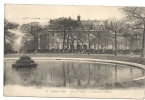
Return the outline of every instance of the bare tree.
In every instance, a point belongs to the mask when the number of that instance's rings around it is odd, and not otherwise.
[[[77,40],[75,41],[79,40],[77,38],[77,34],[79,33],[71,32],[70,35],[70,40],[71,52],[72,54],[74,51],[74,41]]]
[[[144,57],[145,53],[145,8],[139,7],[123,7],[125,8],[121,8],[122,13],[124,14],[129,21],[136,23],[136,26],[138,26],[142,25],[144,27],[135,27],[135,29],[142,29],[143,30],[142,35],[143,33],[142,37],[143,35],[142,40],[142,48],[141,57]]]
[[[64,54],[64,50],[66,39],[68,39],[67,43],[68,42],[69,42],[70,35],[70,31],[76,28],[77,26],[77,21],[70,18],[66,18],[62,17],[63,18],[60,18],[52,20],[53,22],[53,30],[59,30],[63,31],[63,46],[62,49]],[[52,25],[51,22],[50,25]]]
[[[90,55],[90,51],[91,41],[91,37],[90,39],[91,32],[93,25],[92,23],[88,22],[89,23],[85,23],[82,27],[82,30],[86,30],[88,32],[85,32],[86,37],[87,35],[89,49],[88,50],[88,55]]]
[[[130,51],[130,52],[133,51],[134,45],[133,44],[136,40],[136,45],[137,47],[137,43],[138,39],[136,38],[141,37],[141,35],[140,37],[141,31],[140,30],[136,30],[132,29],[134,28],[134,25],[130,23],[124,23],[122,30],[122,35],[126,40],[126,42],[129,42],[130,46],[129,45]]]
[[[109,20],[110,24],[109,22],[108,27],[109,30],[114,32],[114,38],[115,48],[115,52],[114,53],[116,57],[117,55],[117,36],[118,34],[116,33],[121,33],[122,29],[123,23],[120,19],[120,21],[116,19],[111,19]]]

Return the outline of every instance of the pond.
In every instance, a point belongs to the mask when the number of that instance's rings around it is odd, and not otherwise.
[[[37,61],[39,63],[39,67],[38,68],[30,69],[17,69],[11,68],[12,64],[15,63],[15,60],[5,60],[4,71],[4,85],[12,85],[31,86],[37,86],[42,87],[40,86],[47,87],[85,87],[90,86],[99,87],[103,87],[107,85],[108,84],[120,83],[125,82],[129,82],[133,81],[133,79],[139,78],[143,76],[144,76],[144,71],[140,69],[123,65],[115,64],[106,64],[94,62],[71,61],[64,60],[58,61],[60,60],[34,60]]]

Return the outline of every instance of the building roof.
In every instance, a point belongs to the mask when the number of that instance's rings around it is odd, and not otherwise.
[[[87,19],[89,20],[79,20],[78,22],[80,23],[80,27],[84,29],[86,29],[86,30],[91,28],[93,30],[105,30],[107,25],[107,20],[91,20]]]

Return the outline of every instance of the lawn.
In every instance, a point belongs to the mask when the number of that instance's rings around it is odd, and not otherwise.
[[[111,55],[107,54],[98,54],[100,55],[96,54],[89,54],[91,55],[83,54],[52,54],[44,53],[46,54],[42,53],[43,54],[38,53],[36,54],[24,54],[27,55],[31,57],[58,57],[73,58],[85,58],[100,59],[114,60],[123,61],[132,62],[141,64],[145,65],[145,58],[142,58],[138,56],[132,57],[128,55],[120,55],[116,56],[109,54]],[[3,58],[13,58],[22,56],[23,54],[8,54],[3,56],[5,57]]]

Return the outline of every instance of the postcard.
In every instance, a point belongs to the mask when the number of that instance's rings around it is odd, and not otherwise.
[[[3,78],[4,80],[3,87],[4,96],[13,97],[13,96],[20,97],[20,96],[27,97],[62,97],[85,98],[126,98],[141,99],[145,98],[145,11],[145,7],[117,7],[111,6],[88,6],[54,5],[12,4],[5,4],[4,29],[4,73]]]

